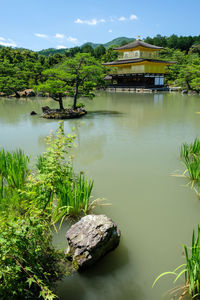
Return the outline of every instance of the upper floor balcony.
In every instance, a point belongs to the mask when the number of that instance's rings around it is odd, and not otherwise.
[[[153,59],[157,59],[158,57],[158,52],[156,51],[142,51],[138,50],[136,51],[130,51],[124,52],[120,54],[119,55],[118,59],[120,60],[127,59],[142,58]]]

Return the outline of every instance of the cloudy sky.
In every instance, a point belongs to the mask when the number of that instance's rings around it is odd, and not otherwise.
[[[1,15],[0,20],[0,45],[29,48],[35,50],[50,48],[66,48],[81,45],[86,42],[105,43],[119,36],[136,37],[139,35],[143,38],[159,34],[168,36],[174,33],[178,35],[200,35],[200,20],[199,16],[200,6],[200,0],[142,0],[138,1],[132,0],[121,1],[117,0],[50,0],[0,0]]]

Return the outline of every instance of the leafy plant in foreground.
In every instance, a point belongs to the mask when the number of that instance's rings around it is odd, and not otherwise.
[[[181,276],[181,275],[185,274],[185,283],[184,290],[182,294],[179,299],[182,299],[185,294],[188,293],[194,298],[196,298],[200,297],[200,228],[198,225],[197,232],[197,237],[195,237],[195,233],[193,230],[192,241],[192,248],[188,248],[185,244],[184,247],[186,263],[179,266],[173,271],[171,272],[165,272],[159,275],[154,282],[153,287],[157,281],[162,277],[171,274],[176,276],[176,277],[174,281],[175,283]]]
[[[31,299],[35,299],[42,298],[46,300],[51,300],[56,297],[51,290],[53,283],[64,274],[64,267],[61,268],[61,262],[64,258],[64,254],[63,251],[57,250],[51,244],[52,237],[50,228],[49,217],[45,214],[33,207],[29,208],[29,212],[22,216],[18,215],[14,212],[8,216],[6,212],[1,212],[0,221],[0,294],[2,300]]]
[[[78,175],[75,174],[72,163],[72,155],[70,155],[70,149],[72,148],[75,137],[74,135],[69,135],[65,136],[64,133],[63,122],[59,122],[59,128],[55,136],[52,135],[47,138],[48,147],[47,151],[38,157],[37,166],[39,172],[30,182],[28,189],[28,196],[38,200],[38,205],[42,210],[47,208],[51,210],[53,222],[56,222],[66,216],[77,216],[82,213],[86,214],[90,208],[90,201],[93,185],[93,181],[89,180],[81,173]]]

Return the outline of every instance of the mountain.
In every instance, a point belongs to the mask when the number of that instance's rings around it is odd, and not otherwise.
[[[81,47],[86,45],[90,45],[93,49],[96,49],[99,45],[103,45],[106,48],[108,48],[112,46],[120,46],[122,42],[126,44],[131,42],[135,40],[134,38],[120,37],[117,38],[112,40],[104,44],[96,43],[89,42],[82,45]],[[47,48],[49,49],[45,49],[37,52],[39,53],[39,54],[47,56],[57,54],[55,53],[63,54],[68,49],[63,49]]]
[[[115,39],[114,39],[111,41],[104,44],[105,49],[106,48],[110,48],[109,47],[114,45],[119,46],[123,43],[122,42],[127,44],[133,41],[135,41],[135,38],[120,37]]]
[[[108,48],[112,46],[120,46],[122,42],[127,44],[133,41],[135,41],[135,38],[119,37],[117,38],[116,38],[104,44],[96,43],[89,42],[82,45],[82,46],[87,45],[93,46],[91,47],[94,49],[96,49],[99,45],[103,45],[106,48]]]
[[[104,44],[96,43],[89,42],[82,45],[81,47],[85,45],[89,45],[94,49],[96,49],[99,45],[103,45],[106,48],[108,48],[112,46],[120,46],[123,42],[123,44],[127,44],[135,40],[134,38],[120,37],[118,37]],[[39,52],[37,53],[43,55],[48,56],[56,54],[64,54],[67,49],[68,48],[63,49],[49,48],[48,49],[44,49],[36,52]],[[23,51],[28,49],[20,48],[15,48],[15,49]],[[5,46],[1,46],[0,44],[0,48],[2,48]],[[32,51],[31,49],[30,51]]]

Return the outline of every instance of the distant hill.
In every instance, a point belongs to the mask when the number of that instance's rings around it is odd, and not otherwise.
[[[120,46],[122,43],[125,44],[129,43],[135,40],[134,38],[120,37],[118,37],[104,44],[96,43],[89,42],[82,45],[81,47],[85,45],[89,45],[92,46],[93,49],[96,49],[99,45],[103,45],[106,48],[108,48],[112,46]],[[63,49],[49,48],[47,49],[45,49],[38,51],[37,52],[42,55],[47,56],[53,55],[58,53],[59,54],[64,54],[67,49],[68,48]],[[16,49],[21,51],[25,50],[29,50],[28,49],[22,48],[17,48],[17,47],[13,49]],[[0,45],[0,48],[4,48],[4,46]],[[32,51],[31,49],[30,51]]]
[[[99,45],[103,45],[106,48],[108,48],[115,45],[118,46],[120,46],[122,42],[126,43],[127,44],[135,40],[134,38],[120,37],[115,39],[114,39],[104,44],[96,43],[89,42],[82,45],[82,46],[87,45],[89,45],[93,47],[93,49],[96,49]]]
[[[105,48],[109,48],[111,46],[120,46],[122,42],[127,44],[135,40],[134,38],[120,37],[115,39],[114,39],[104,44],[96,43],[89,42],[82,45],[81,47],[85,45],[89,45],[94,49],[96,49],[99,45],[103,45]],[[55,53],[63,54],[68,49],[63,49],[47,48],[49,49],[45,49],[37,52],[39,53],[39,54],[47,56],[57,54]]]
[[[68,48],[61,49],[49,48],[47,49],[46,49],[38,51],[38,55],[39,54],[47,56],[53,55],[58,53],[59,54],[64,54],[67,49]]]
[[[135,38],[120,37],[115,39],[114,39],[111,41],[104,44],[105,49],[106,48],[110,48],[109,47],[114,45],[119,46],[120,46],[122,42],[127,44],[132,42],[136,40]]]

